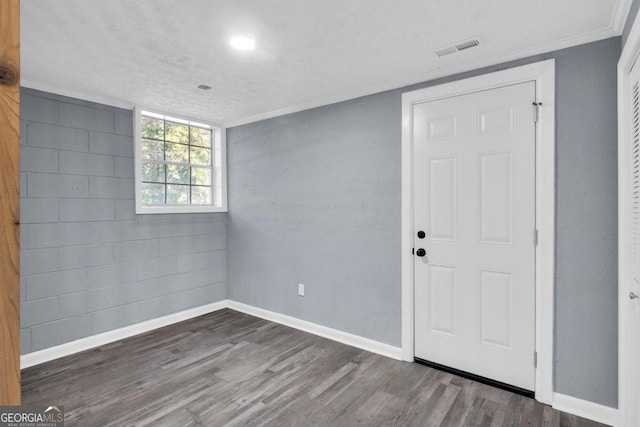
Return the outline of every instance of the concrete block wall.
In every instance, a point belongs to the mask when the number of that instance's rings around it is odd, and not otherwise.
[[[225,213],[208,214],[135,215],[132,111],[125,110],[23,88],[21,107],[21,334],[22,354],[28,353],[186,309],[225,299],[227,295],[227,217]]]

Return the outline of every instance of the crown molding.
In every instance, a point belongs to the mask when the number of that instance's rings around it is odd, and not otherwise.
[[[620,35],[611,28],[607,27],[602,29],[569,37],[551,42],[537,45],[486,58],[479,59],[465,63],[435,70],[409,78],[372,86],[362,90],[349,92],[315,101],[300,104],[225,122],[225,127],[229,128],[316,108],[391,90],[401,89],[410,86],[431,81],[437,79],[525,58],[556,51],[613,37]]]
[[[21,77],[20,85],[23,87],[67,97],[109,106],[124,109],[132,110],[135,105],[133,103],[93,93],[75,90],[70,90],[57,87],[49,83],[41,82],[27,78]]]
[[[615,6],[611,21],[610,26],[617,35],[622,34],[630,11],[631,6],[633,2],[632,0],[616,0]]]
[[[486,58],[481,58],[457,65],[441,68],[407,78],[390,81],[355,91],[350,91],[321,99],[227,121],[222,121],[217,118],[212,118],[213,122],[220,123],[222,127],[229,128],[316,108],[391,90],[401,89],[405,87],[457,74],[551,52],[620,35],[631,6],[631,0],[617,0],[610,26],[605,28],[525,48]],[[120,108],[132,110],[136,103],[93,93],[74,90],[62,89],[48,83],[22,78],[21,85],[28,88]]]

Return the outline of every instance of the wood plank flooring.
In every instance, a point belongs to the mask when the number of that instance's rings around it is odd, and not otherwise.
[[[66,426],[358,426],[554,426],[591,427],[599,424],[557,411],[528,398],[416,364],[397,361],[251,316],[226,309],[82,353],[22,370],[22,404],[65,405]]]

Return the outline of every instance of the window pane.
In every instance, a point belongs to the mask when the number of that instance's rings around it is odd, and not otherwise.
[[[192,187],[191,194],[192,204],[212,204],[212,196],[211,198],[212,193],[210,187]]]
[[[161,141],[164,137],[164,122],[162,119],[158,119],[142,116],[142,122],[141,126],[142,136],[144,138],[160,139]]]
[[[214,133],[218,130],[207,125],[154,113],[142,111],[139,126],[140,133],[135,145],[140,144],[137,155],[141,172],[139,192],[136,196],[141,198],[140,202],[146,206],[181,206],[180,210],[191,211],[183,207],[191,205],[206,205],[213,206],[220,198],[212,186],[222,180],[221,173],[214,164],[219,161],[218,142],[225,142],[215,140],[221,136]]]
[[[165,196],[165,188],[164,184],[156,184],[142,183],[141,186],[142,204],[164,204]]]
[[[167,185],[167,204],[189,204],[189,185]]]
[[[189,166],[167,165],[167,183],[189,184]]]
[[[145,159],[164,160],[164,142],[158,141],[143,139],[142,144],[142,158]]]
[[[210,156],[211,150],[206,148],[191,147],[191,164],[202,165],[211,165]]]
[[[191,127],[191,144],[204,147],[211,147],[211,143],[212,131],[209,129],[201,129],[203,128]]]
[[[188,125],[171,122],[166,121],[166,125],[165,140],[168,141],[177,142],[187,144],[189,143],[189,129]]]
[[[211,169],[207,168],[191,168],[192,175],[191,180],[192,185],[196,185],[211,186]]]
[[[171,143],[167,142],[165,145],[165,151],[166,161],[176,162],[183,163],[188,163],[189,159],[189,146],[180,144]]]
[[[142,181],[157,182],[165,182],[164,166],[163,164],[153,163],[142,163]]]

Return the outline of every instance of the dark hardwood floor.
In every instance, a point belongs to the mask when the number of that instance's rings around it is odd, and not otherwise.
[[[528,398],[416,364],[397,361],[227,309],[81,353],[22,370],[23,405],[65,405],[66,426],[216,426],[227,425],[250,426],[354,426],[358,425],[403,426],[595,426],[599,424],[557,411]]]

